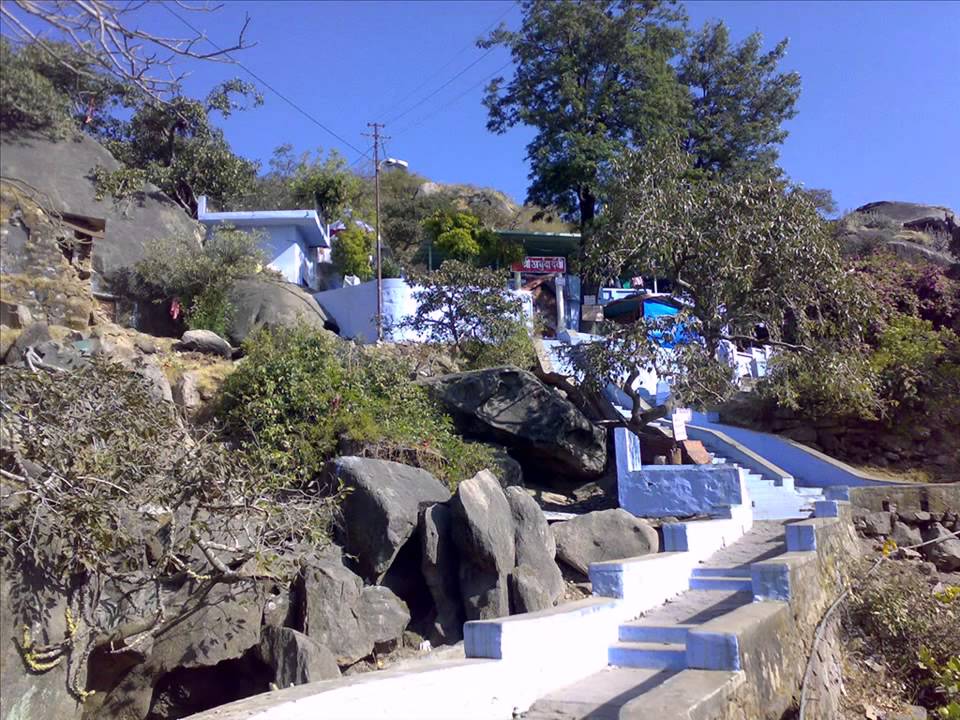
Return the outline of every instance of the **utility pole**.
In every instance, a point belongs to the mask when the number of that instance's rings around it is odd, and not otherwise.
[[[383,340],[382,276],[380,198],[380,169],[379,150],[382,137],[380,132],[384,126],[382,123],[373,122],[367,124],[373,131],[366,136],[373,138],[373,147],[375,171],[375,202],[376,224],[376,248],[375,259],[377,283],[377,308],[376,321],[378,342]]]

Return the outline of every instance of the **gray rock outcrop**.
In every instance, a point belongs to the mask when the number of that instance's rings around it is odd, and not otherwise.
[[[459,586],[457,549],[454,545],[451,532],[452,512],[447,506],[438,503],[421,508],[419,530],[421,543],[422,571],[435,606],[436,614],[429,640],[434,644],[454,643],[462,639],[463,609]]]
[[[527,593],[520,604],[515,603],[517,612],[529,612],[553,607],[563,594],[564,583],[561,571],[556,562],[556,543],[542,511],[533,498],[520,488],[511,487],[504,490],[510,508],[514,526],[516,553],[516,569],[513,574],[517,576],[517,570],[524,569],[512,587]],[[525,592],[535,584],[539,593]]]
[[[364,586],[360,578],[334,559],[317,559],[303,569],[299,582],[300,604],[300,625],[308,636],[331,651],[340,666],[350,665],[371,654],[377,644],[400,638],[410,618],[406,605],[387,588]]]
[[[340,671],[335,658],[329,650],[307,636],[287,627],[274,627],[268,626],[263,628],[258,654],[260,660],[272,669],[274,675],[272,683],[281,688],[340,677]]]
[[[501,444],[509,448],[511,455],[520,461],[528,478],[533,474],[542,482],[555,480],[576,482],[596,477],[603,472],[606,462],[606,435],[604,430],[590,422],[573,404],[545,385],[530,372],[511,367],[499,367],[463,373],[451,374],[421,381],[447,410],[462,433],[470,438]]]
[[[459,581],[467,620],[486,619],[509,615],[508,578],[515,564],[515,550],[514,531],[510,507],[498,480],[488,471],[484,470],[459,485],[450,503],[453,516],[453,538],[459,552]]]
[[[180,236],[200,238],[199,226],[184,210],[155,186],[148,184],[142,193],[128,200],[117,202],[110,198],[97,200],[92,174],[95,167],[101,166],[112,172],[122,166],[107,149],[85,134],[79,133],[76,138],[55,141],[39,135],[4,132],[0,142],[0,176],[21,180],[36,189],[45,207],[54,212],[105,219],[106,227],[104,237],[95,241],[92,250],[92,269],[100,278],[108,279],[122,269],[130,268],[145,255],[145,246],[158,239]]]
[[[344,547],[347,553],[356,557],[361,574],[370,582],[379,582],[390,567],[400,549],[411,537],[416,530],[421,506],[428,503],[444,502],[450,498],[450,491],[431,474],[425,470],[390,461],[356,457],[340,457],[328,463],[325,472],[329,477],[339,479],[350,491],[342,505]]]
[[[550,528],[556,539],[558,559],[574,569],[587,575],[590,563],[645,555],[659,551],[659,540],[656,530],[644,520],[635,517],[621,508],[591,512],[574,519],[555,524]]]
[[[952,572],[960,570],[960,537],[955,536],[940,523],[933,523],[923,531],[923,541],[937,541],[920,549],[925,558],[936,565],[937,569],[943,572]]]

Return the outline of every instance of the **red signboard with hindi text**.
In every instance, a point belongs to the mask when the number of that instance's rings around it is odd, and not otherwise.
[[[555,257],[535,257],[527,256],[520,262],[513,263],[512,270],[515,272],[547,274],[552,273],[566,273],[566,258],[561,256]]]

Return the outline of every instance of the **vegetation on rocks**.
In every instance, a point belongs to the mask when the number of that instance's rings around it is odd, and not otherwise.
[[[219,414],[227,428],[246,448],[280,472],[296,476],[303,485],[316,482],[326,461],[339,454],[360,455],[403,462],[425,468],[452,487],[494,462],[486,447],[464,442],[454,431],[451,421],[429,398],[424,388],[413,382],[413,368],[403,358],[386,355],[335,339],[329,333],[297,328],[261,331],[245,343],[246,358],[222,387]]]
[[[228,227],[217,227],[202,245],[192,238],[177,237],[156,241],[148,246],[145,257],[137,263],[131,271],[115,279],[117,289],[141,301],[156,303],[169,303],[175,299],[180,303],[187,326],[192,329],[206,329],[225,336],[234,310],[228,298],[230,288],[237,279],[253,275],[261,271],[265,258],[258,246],[260,236]]]
[[[956,586],[933,587],[916,566],[902,563],[883,563],[876,573],[854,589],[846,622],[846,630],[861,646],[863,655],[876,655],[906,688],[906,698],[932,710],[936,719],[951,720],[960,717],[960,632],[960,593]]]
[[[2,502],[0,506],[0,560],[12,575],[16,607],[26,608],[41,600],[38,588],[61,593],[67,615],[67,634],[53,638],[48,631],[49,611],[35,608],[40,625],[28,629],[19,643],[25,662],[38,672],[66,663],[70,688],[80,699],[86,698],[86,661],[92,652],[109,646],[119,653],[149,641],[180,621],[192,601],[203,597],[217,584],[232,584],[265,574],[276,577],[296,572],[296,546],[326,543],[337,498],[309,495],[294,477],[264,463],[258,454],[226,446],[212,432],[194,432],[180,423],[170,405],[155,401],[145,380],[117,365],[94,361],[69,372],[2,367],[3,436],[0,445]],[[119,601],[126,593],[141,599],[133,604]],[[99,602],[116,604],[113,612],[103,612]],[[40,584],[31,591],[27,577]]]

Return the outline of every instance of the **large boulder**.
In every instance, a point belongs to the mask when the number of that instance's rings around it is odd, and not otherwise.
[[[116,202],[109,197],[98,201],[92,177],[94,168],[100,166],[110,171],[122,167],[106,148],[87,135],[80,133],[76,137],[57,141],[35,134],[3,132],[0,142],[0,176],[19,180],[35,189],[49,211],[106,220],[104,237],[95,240],[92,250],[92,268],[96,277],[109,279],[121,270],[133,267],[144,255],[146,246],[157,239],[181,236],[199,239],[201,235],[198,226],[183,209],[153,185],[146,185],[143,192],[126,201]]]
[[[515,546],[513,522],[510,507],[498,480],[489,471],[485,470],[460,484],[450,503],[453,515],[453,538],[460,555],[459,576],[465,614],[468,620],[488,619],[509,615],[508,578],[515,564]]]
[[[463,610],[459,587],[457,551],[454,545],[451,532],[452,514],[448,506],[437,503],[421,508],[419,527],[421,545],[422,572],[432,597],[436,612],[429,640],[434,644],[454,643],[462,639]]]
[[[421,506],[429,503],[444,502],[450,498],[450,491],[431,474],[425,470],[390,461],[356,457],[339,457],[327,464],[326,474],[330,477],[340,480],[349,491],[342,505],[344,548],[348,554],[356,557],[361,574],[370,582],[379,582],[389,569],[401,547],[408,541],[416,530]]]
[[[920,549],[925,558],[936,565],[937,569],[943,572],[952,572],[960,570],[960,538],[950,532],[941,523],[933,523],[923,531],[923,538],[925,542],[936,541],[924,546]]]
[[[212,331],[203,329],[186,331],[183,335],[177,349],[214,355],[231,358],[233,354],[233,349],[229,342]]]
[[[592,512],[564,522],[554,524],[551,528],[556,539],[558,559],[584,575],[588,573],[590,563],[644,555],[659,552],[659,540],[656,530],[647,522],[634,516],[621,508]]]
[[[607,456],[605,431],[592,423],[570,402],[545,385],[531,373],[514,367],[501,367],[447,375],[422,381],[436,399],[444,405],[463,434],[476,439],[505,445],[524,467],[527,478],[535,477],[542,484],[545,480],[560,479],[579,481],[597,477],[603,472]]]
[[[276,627],[268,626],[263,628],[258,654],[261,661],[270,667],[274,676],[272,681],[277,687],[281,688],[340,677],[340,671],[335,658],[329,650],[307,636],[287,627]]]
[[[510,508],[514,526],[517,570],[524,567],[524,572],[514,580],[514,589],[524,591],[534,584],[543,592],[527,594],[521,603],[514,603],[518,612],[529,612],[553,606],[563,594],[564,584],[562,574],[555,560],[556,552],[555,540],[541,509],[529,494],[517,487],[508,487],[505,493]]]
[[[523,613],[534,612],[552,607],[555,603],[555,599],[543,584],[542,579],[537,570],[528,565],[522,564],[513,570],[509,578],[511,602],[514,613]]]
[[[406,605],[386,587],[364,587],[362,579],[346,568],[336,559],[323,558],[314,560],[301,571],[298,590],[300,596],[299,621],[306,635],[331,650],[340,666],[350,665],[371,654],[378,643],[388,643],[400,638],[410,618]]]
[[[233,311],[227,335],[231,343],[238,346],[251,334],[262,327],[291,327],[301,324],[319,330],[330,327],[330,320],[313,296],[294,284],[261,276],[236,281],[228,294]]]

